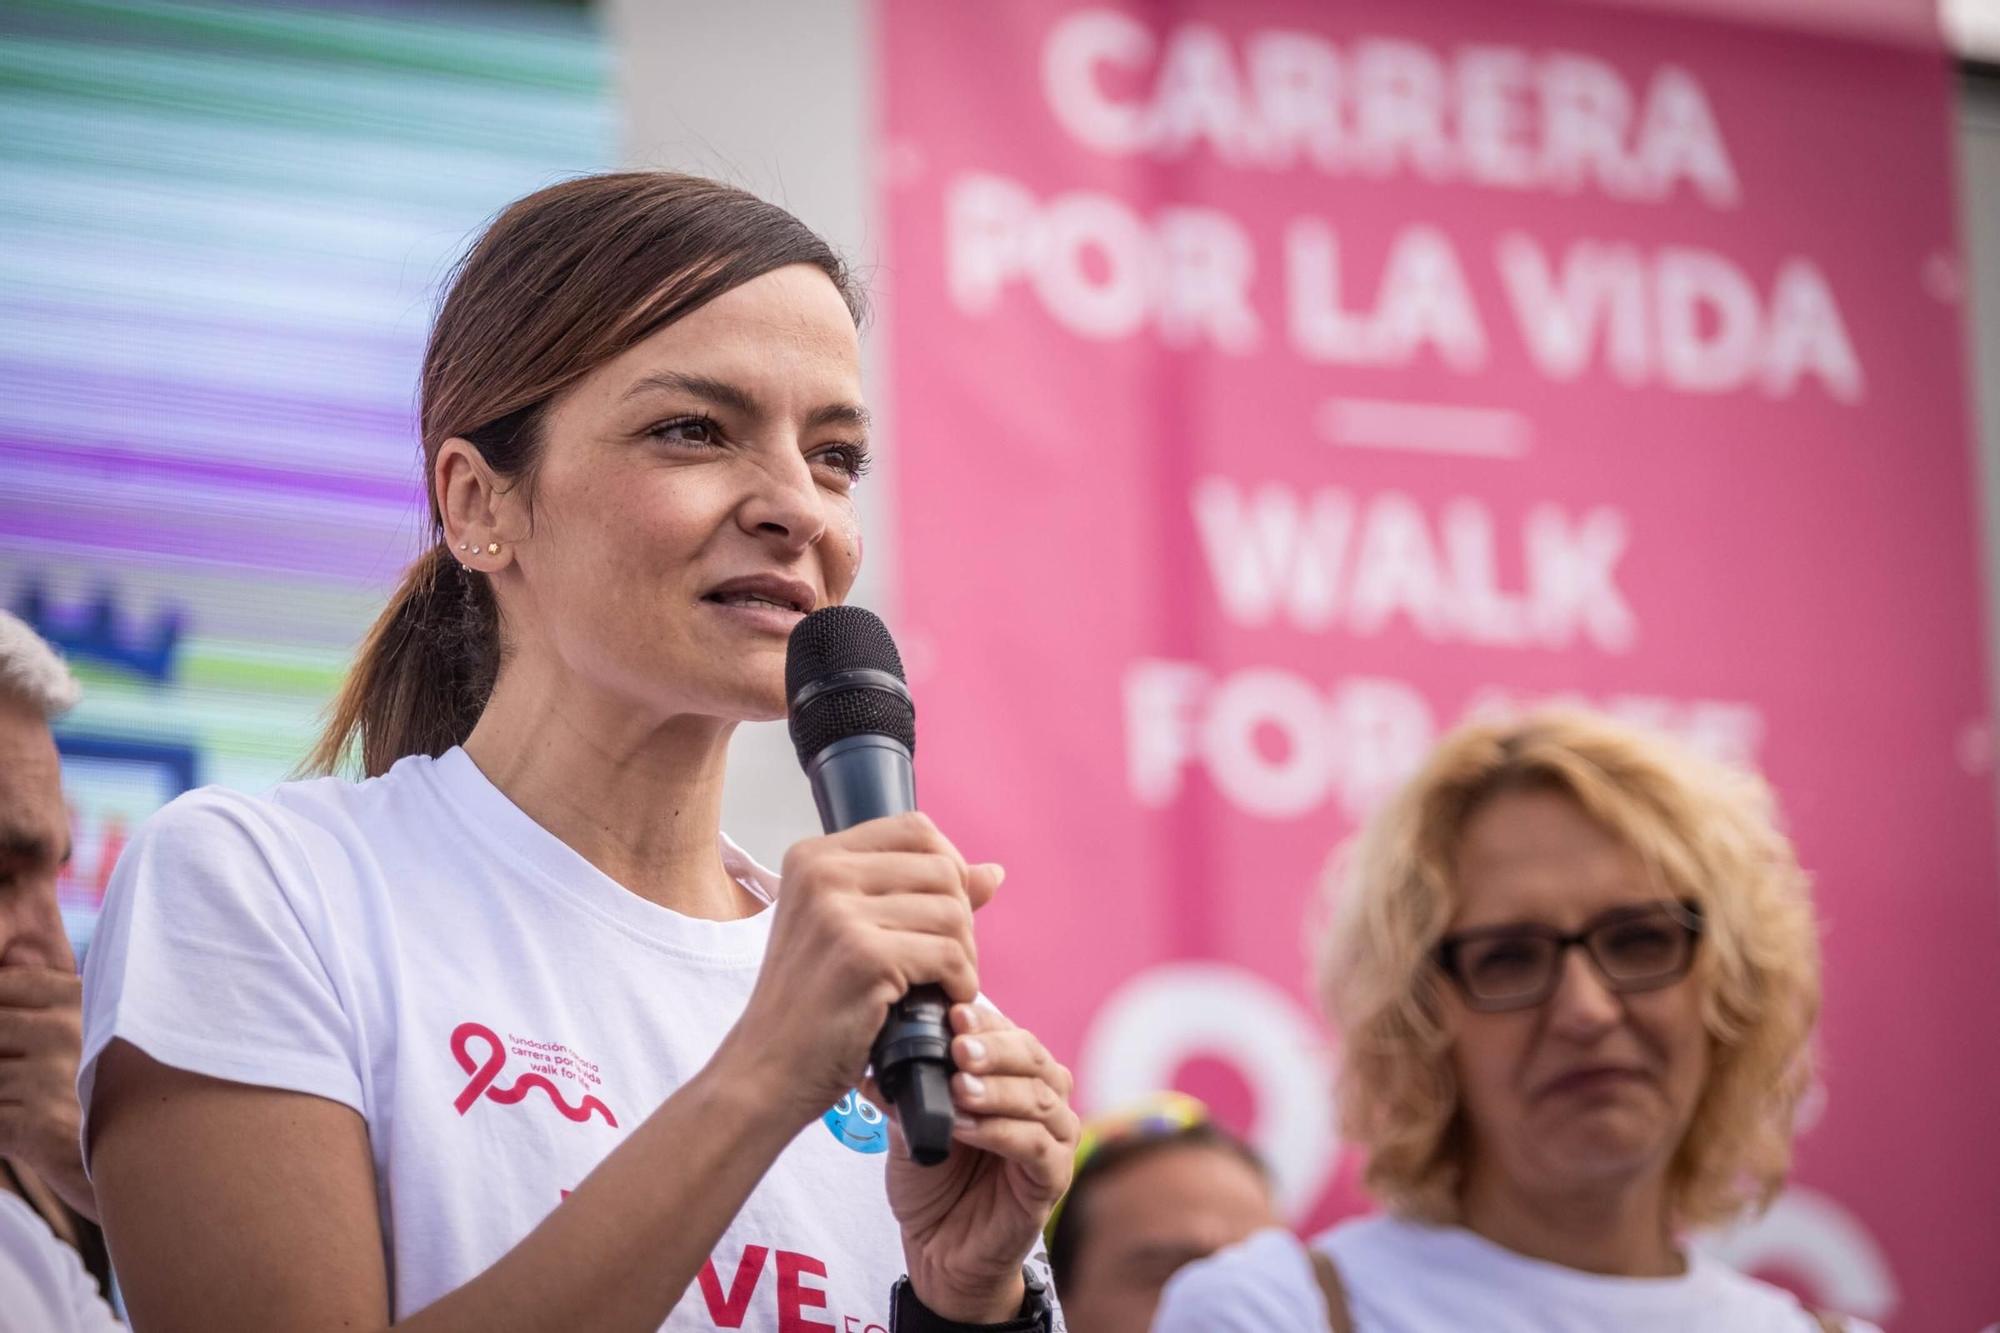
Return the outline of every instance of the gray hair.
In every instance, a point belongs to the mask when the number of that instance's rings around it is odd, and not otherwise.
[[[81,688],[59,654],[23,620],[0,609],[0,695],[22,698],[51,722],[74,707],[81,697]]]

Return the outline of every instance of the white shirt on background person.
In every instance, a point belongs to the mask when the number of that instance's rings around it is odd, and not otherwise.
[[[28,1203],[10,1191],[0,1187],[0,1329],[12,1333],[106,1333],[123,1329],[74,1249],[60,1239]]]
[[[1663,1333],[1821,1333],[1820,1325],[1790,1292],[1739,1273],[1697,1250],[1689,1250],[1687,1272],[1677,1277],[1633,1278],[1594,1274],[1519,1255],[1462,1227],[1425,1225],[1388,1216],[1373,1216],[1343,1222],[1309,1242],[1332,1258],[1339,1272],[1355,1333],[1431,1333],[1476,1329],[1483,1333]],[[1176,1273],[1165,1290],[1152,1333],[1327,1333],[1325,1305],[1305,1243],[1283,1230],[1267,1230]],[[1848,1333],[1881,1333],[1865,1321],[1846,1320]]]

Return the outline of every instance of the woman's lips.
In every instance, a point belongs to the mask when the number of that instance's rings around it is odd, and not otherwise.
[[[1548,1081],[1540,1090],[1541,1096],[1585,1096],[1612,1091],[1632,1084],[1646,1081],[1646,1076],[1642,1071],[1628,1067],[1606,1066],[1595,1066],[1570,1071]]]
[[[726,622],[748,630],[771,633],[787,637],[803,617],[803,613],[793,608],[779,606],[763,601],[727,601],[711,599],[703,599],[703,604],[724,617]]]

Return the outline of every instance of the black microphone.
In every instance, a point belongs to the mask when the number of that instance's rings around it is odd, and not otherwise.
[[[830,606],[805,616],[789,638],[786,673],[790,735],[811,786],[824,831],[833,833],[870,820],[916,809],[913,763],[915,737],[914,708],[894,641],[878,616],[857,606]],[[925,983],[894,1002],[869,1054],[878,1086],[894,1104],[913,1160],[925,1166],[943,1161],[949,1151],[953,1119],[948,998],[940,986]]]

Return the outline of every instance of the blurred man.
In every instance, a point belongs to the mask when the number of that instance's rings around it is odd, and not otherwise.
[[[1086,1123],[1079,1145],[1073,1184],[1049,1223],[1048,1246],[1053,1279],[1072,1333],[1146,1333],[1166,1281],[1181,1266],[1281,1222],[1275,1212],[1268,1175],[1252,1149],[1212,1121],[1203,1103],[1179,1093],[1165,1093]]]
[[[57,905],[57,877],[69,854],[69,826],[50,721],[75,704],[80,690],[56,654],[19,619],[0,611],[0,1310],[5,1328],[93,1332],[117,1326],[82,1258],[89,1253],[102,1273],[103,1242],[94,1225],[95,1203],[81,1162],[76,1078],[81,1041],[81,985]]]

